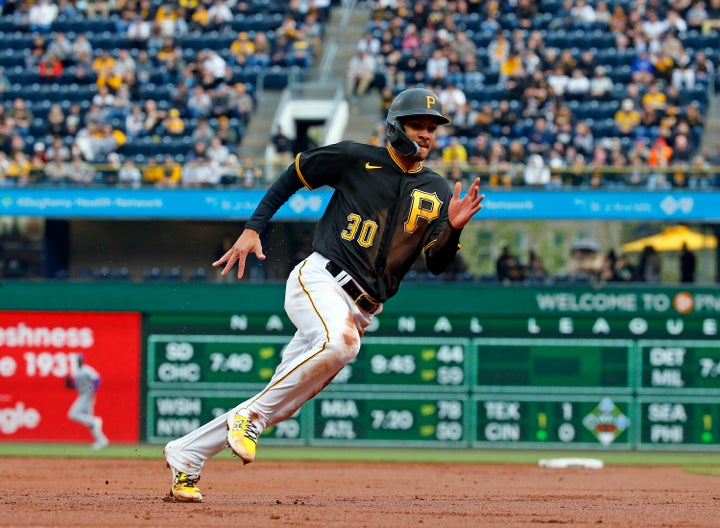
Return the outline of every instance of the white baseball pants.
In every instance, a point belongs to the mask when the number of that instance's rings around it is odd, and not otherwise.
[[[272,426],[292,416],[303,404],[321,391],[358,353],[361,339],[373,316],[358,308],[325,267],[328,260],[318,253],[313,253],[292,270],[287,280],[285,296],[285,309],[297,331],[282,353],[281,361],[267,386],[260,392],[229,411],[182,437],[167,444],[165,454],[167,461],[175,468],[190,475],[200,475],[204,462],[227,447],[227,420],[230,415],[241,409],[261,428]]]

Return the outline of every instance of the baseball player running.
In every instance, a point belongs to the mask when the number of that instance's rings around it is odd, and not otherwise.
[[[94,409],[96,393],[100,383],[100,376],[96,369],[85,363],[82,355],[77,355],[72,375],[65,377],[66,388],[77,390],[78,395],[68,411],[68,418],[85,426],[89,429],[94,438],[93,449],[100,449],[107,446],[109,442],[102,429],[102,418],[94,415]]]
[[[435,93],[421,88],[410,88],[398,94],[390,107],[386,123],[389,146],[379,147],[347,141],[302,152],[270,187],[233,246],[213,264],[225,275],[237,264],[237,278],[243,277],[247,255],[254,254],[262,261],[265,257],[259,237],[280,207],[302,187],[312,190],[328,185],[335,191],[315,230],[312,253],[292,270],[286,284],[285,310],[298,330],[284,350],[280,364],[264,389],[235,408],[165,446],[164,455],[173,477],[169,499],[190,502],[203,501],[198,483],[204,462],[228,446],[246,464],[254,460],[258,439],[265,428],[285,420],[332,381],[342,368],[359,353],[361,338],[374,315],[380,314],[384,302],[398,291],[399,283],[423,251],[428,270],[439,275],[455,258],[462,228],[482,207],[484,196],[479,194],[479,178],[474,181],[462,199],[460,182],[452,189],[446,180],[422,164],[434,146],[438,126],[449,122]]]

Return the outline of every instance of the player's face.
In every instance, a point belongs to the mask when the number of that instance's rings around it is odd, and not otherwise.
[[[404,121],[404,131],[410,139],[416,142],[419,148],[418,152],[412,158],[416,161],[423,161],[429,156],[436,139],[438,124],[432,117],[416,116]]]

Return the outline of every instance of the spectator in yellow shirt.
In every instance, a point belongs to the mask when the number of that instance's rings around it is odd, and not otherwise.
[[[142,180],[144,184],[149,184],[156,185],[160,181],[164,179],[165,175],[163,168],[158,162],[155,157],[150,157],[142,171]]]
[[[173,159],[171,155],[166,155],[163,160],[162,169],[163,167],[164,178],[157,183],[158,186],[174,187],[178,185],[181,179],[182,165]]]
[[[110,55],[108,50],[103,50],[100,55],[93,60],[92,65],[92,70],[96,73],[97,77],[96,83],[98,87],[106,86],[113,91],[117,91],[123,81],[122,76],[118,74],[115,69],[116,59]]]
[[[650,107],[659,110],[664,110],[667,105],[667,95],[661,91],[656,81],[655,83],[650,84],[648,91],[643,96],[641,101],[643,107]]]
[[[209,25],[210,21],[209,12],[208,8],[203,4],[199,4],[192,14],[189,26],[191,30],[202,30],[206,29]]]
[[[149,158],[148,162],[143,171],[143,183],[159,187],[175,187],[179,181],[182,169],[180,164],[176,163],[170,155],[166,155],[161,165],[155,157]]]
[[[30,174],[32,166],[29,160],[23,151],[16,151],[11,158],[9,165],[5,174],[6,181],[13,185],[20,186],[28,184],[30,180]]]
[[[198,8],[199,4],[199,0],[178,0],[178,6],[186,9],[190,12],[192,12]]]
[[[230,44],[230,51],[237,64],[241,66],[246,65],[249,57],[255,54],[255,43],[249,38],[249,34],[246,32],[239,32],[237,38]]]
[[[516,50],[511,48],[506,58],[501,63],[499,72],[500,82],[503,84],[509,80],[515,79],[524,75],[524,68],[520,55]]]
[[[619,134],[622,136],[629,136],[640,123],[641,119],[640,113],[635,109],[633,101],[630,99],[624,99],[620,109],[615,113],[614,122]]]
[[[143,183],[153,185],[156,187],[175,187],[179,183],[182,170],[182,166],[173,159],[171,155],[166,155],[161,165],[156,158],[152,157],[149,160],[143,171]]]
[[[458,138],[453,136],[447,146],[442,149],[442,159],[446,164],[457,163],[463,164],[467,162],[467,158],[468,156],[466,148],[459,142]]]
[[[661,50],[652,60],[656,73],[656,77],[669,83],[672,77],[672,73],[676,66],[675,61],[671,55]]]
[[[185,123],[180,114],[179,110],[177,108],[173,108],[169,110],[168,114],[163,123],[164,128],[166,133],[172,136],[180,136],[184,134],[185,130]]]
[[[166,3],[159,6],[155,14],[154,21],[154,26],[159,28],[161,34],[165,36],[170,36],[174,34],[175,27],[175,23],[178,17],[177,9],[173,5]]]
[[[162,47],[157,51],[156,56],[157,61],[161,62],[165,62],[171,60],[179,59],[178,54],[178,50],[175,44],[175,41],[173,37],[164,37]]]
[[[102,50],[100,55],[95,58],[92,63],[92,70],[98,74],[102,71],[113,67],[115,63],[115,59],[110,55],[109,50],[106,49]]]

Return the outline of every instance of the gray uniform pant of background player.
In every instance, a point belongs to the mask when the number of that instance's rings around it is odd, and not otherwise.
[[[93,393],[80,393],[71,406],[68,412],[68,417],[69,419],[84,425],[91,429],[94,427],[96,418],[94,415],[94,408],[95,398]]]
[[[94,438],[94,447],[100,448],[108,444],[108,440],[102,430],[102,418],[94,415],[95,395],[95,391],[92,389],[94,380],[98,378],[97,373],[90,366],[84,365],[75,373],[75,384],[78,391],[78,396],[69,409],[68,414],[69,419],[84,425],[89,428]]]

